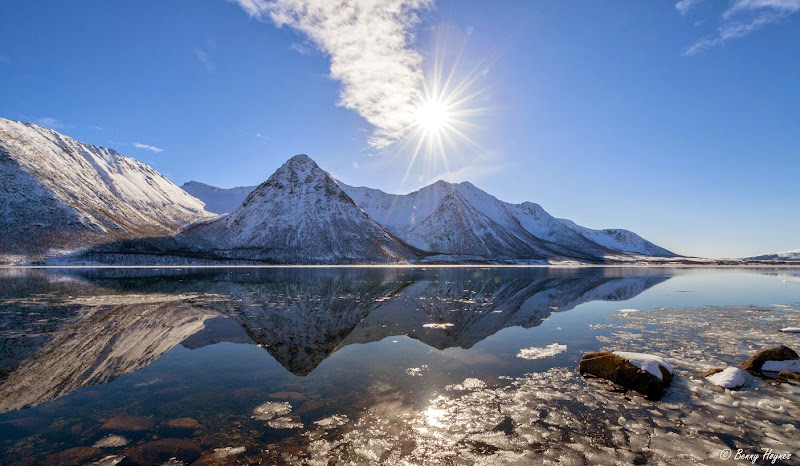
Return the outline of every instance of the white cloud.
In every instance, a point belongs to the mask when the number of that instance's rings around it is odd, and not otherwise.
[[[42,117],[33,120],[33,124],[34,123],[40,126],[52,129],[62,129],[69,128],[69,126],[59,120],[55,118],[47,117]]]
[[[419,101],[423,75],[421,68],[422,56],[411,47],[413,40],[412,28],[418,21],[417,13],[429,7],[433,0],[232,0],[243,8],[251,17],[264,21],[270,21],[280,27],[288,26],[305,34],[311,42],[330,57],[330,77],[342,83],[339,105],[357,112],[375,128],[368,142],[375,148],[385,148],[402,137],[412,121],[414,110]]]
[[[352,166],[355,170],[356,169],[360,168],[360,164],[356,161],[354,161],[352,162]]]
[[[165,150],[151,145],[145,144],[138,142],[136,142],[132,145],[137,148],[146,150],[151,151],[156,153],[160,153],[164,151]]]
[[[722,13],[719,27],[714,35],[697,41],[684,51],[684,55],[692,55],[707,49],[723,45],[730,40],[743,37],[770,24],[775,23],[794,13],[800,11],[800,0],[734,0],[726,10]],[[703,0],[681,0],[675,6],[682,14],[686,14],[690,8]]]
[[[256,133],[256,138],[261,139],[266,141],[270,141],[272,139],[268,136],[263,135],[260,133]]]
[[[684,15],[688,13],[690,9],[698,4],[704,0],[682,0],[675,4],[675,8],[682,14]]]

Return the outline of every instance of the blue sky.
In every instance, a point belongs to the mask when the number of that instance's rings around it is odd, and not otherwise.
[[[508,202],[535,201],[553,214],[595,228],[624,227],[679,253],[715,257],[732,257],[800,247],[800,87],[800,0],[745,0],[621,1],[595,2],[372,0],[376,8],[399,8],[395,15],[363,15],[346,24],[325,7],[313,19],[296,15],[298,7],[315,0],[239,0],[94,2],[6,1],[0,20],[0,116],[43,124],[82,141],[110,147],[154,166],[176,183],[197,180],[224,187],[259,184],[290,156],[305,152],[343,182],[405,193],[442,177],[452,181],[468,181]],[[440,69],[464,86],[465,101],[457,105],[459,135],[442,151],[424,142],[412,164],[415,141],[396,135],[396,115]]]

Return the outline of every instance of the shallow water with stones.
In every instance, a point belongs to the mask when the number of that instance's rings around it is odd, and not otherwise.
[[[783,344],[800,351],[800,335],[779,332],[779,328],[800,326],[800,269],[532,268],[279,268],[0,270],[0,464],[76,463],[133,464],[153,461],[308,464],[724,464],[724,451],[793,453],[787,464],[796,463],[800,448],[800,387],[749,376],[742,390],[725,391],[696,376],[705,369],[739,364],[763,346]],[[600,350],[639,351],[665,356],[675,368],[676,376],[662,401],[651,401],[577,374],[577,363],[585,352]]]

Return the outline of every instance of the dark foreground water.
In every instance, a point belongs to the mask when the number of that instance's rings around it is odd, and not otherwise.
[[[707,368],[738,364],[764,345],[784,344],[800,351],[800,335],[777,332],[781,327],[800,326],[800,269],[753,270],[576,268],[310,269],[220,269],[0,270],[0,464],[250,464],[734,464],[736,453],[762,455],[765,449],[794,456],[774,463],[796,464],[800,449],[800,387],[751,377],[738,392],[717,388],[695,374]],[[576,368],[583,353],[604,349],[652,352],[666,357],[676,367],[676,377],[665,398],[656,402],[580,377]]]

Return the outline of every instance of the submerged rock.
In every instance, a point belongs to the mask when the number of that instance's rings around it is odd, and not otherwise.
[[[165,423],[166,427],[181,429],[194,429],[200,427],[199,422],[195,419],[186,417],[188,418],[179,418],[170,420]]]
[[[233,465],[238,463],[237,456],[245,452],[245,447],[231,447],[217,448],[211,453],[206,453],[191,465],[194,466],[208,466],[215,465],[213,466]]]
[[[781,345],[762,349],[741,364],[741,368],[759,376],[762,370],[775,370],[773,369],[767,369],[763,368],[764,364],[771,361],[779,361],[796,360],[800,358],[796,352],[790,348]]]
[[[667,361],[660,357],[642,353],[612,352],[595,352],[585,354],[579,363],[579,370],[581,374],[588,374],[608,380],[627,389],[635,390],[651,399],[660,399],[666,386],[672,381],[672,367]]]
[[[44,464],[50,466],[73,466],[83,464],[87,462],[95,460],[102,456],[102,450],[94,447],[74,447],[50,456],[44,461]]]
[[[202,450],[195,442],[185,439],[166,438],[157,440],[125,449],[123,453],[127,458],[125,460],[141,465],[160,464],[173,459],[189,464],[201,456]]]
[[[106,430],[113,430],[133,432],[148,430],[152,428],[154,424],[152,418],[134,416],[122,415],[120,416],[115,416],[107,419],[102,426],[101,429]]]
[[[724,369],[715,369],[713,373],[704,376],[709,382],[717,386],[729,389],[734,389],[742,387],[746,381],[745,372],[741,369],[737,367],[728,367]]]

